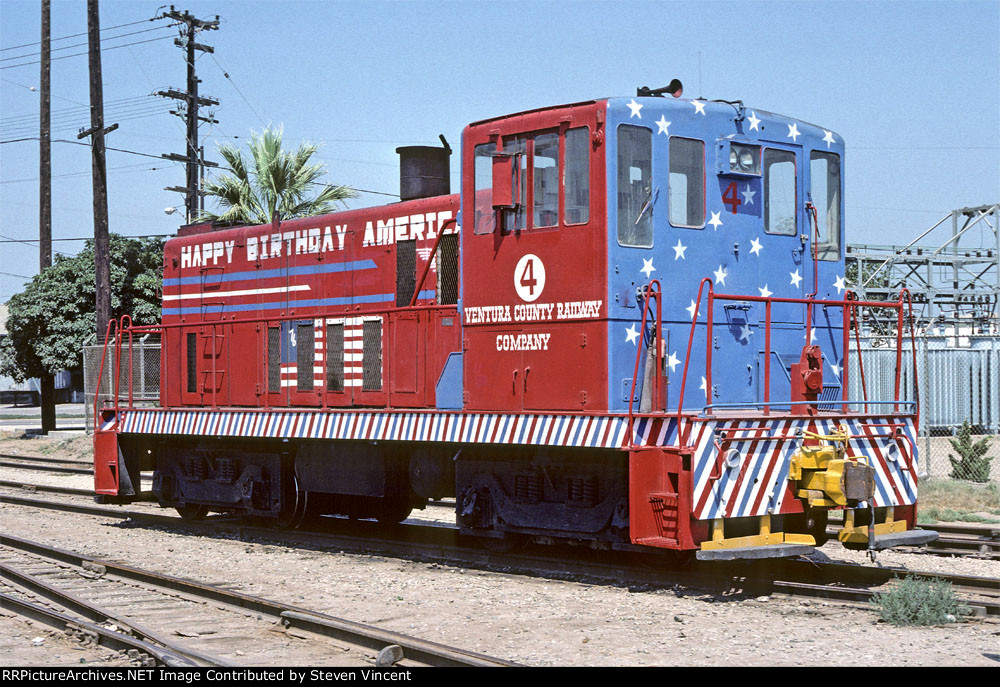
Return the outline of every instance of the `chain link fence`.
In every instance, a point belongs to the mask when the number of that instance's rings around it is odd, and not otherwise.
[[[920,476],[960,480],[978,483],[1000,482],[1000,422],[1000,336],[927,336],[916,339],[917,390],[913,373],[913,350],[909,341],[904,339],[900,388],[900,399],[919,402],[919,426]],[[894,337],[862,337],[861,342],[861,360],[852,352],[849,374],[849,399],[863,399],[862,368],[868,399],[894,399],[896,356]],[[871,406],[870,411],[877,412],[892,406]],[[851,410],[863,411],[863,404],[857,404]]]
[[[158,337],[149,336],[140,341],[134,342],[131,349],[132,375],[131,379],[133,405],[138,406],[156,406],[159,401],[160,377],[160,343]],[[92,433],[94,420],[93,413],[95,394],[98,388],[98,378],[100,374],[100,404],[113,398],[116,365],[114,359],[114,347],[109,344],[102,374],[101,367],[104,346],[85,346],[83,352],[84,388],[84,397],[86,405],[86,430]],[[119,399],[127,401],[129,393],[129,348],[127,343],[122,345],[119,372]]]

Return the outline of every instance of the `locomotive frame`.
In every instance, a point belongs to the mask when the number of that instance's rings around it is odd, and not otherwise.
[[[389,205],[250,227],[185,226],[164,248],[163,322],[155,327],[133,327],[127,316],[109,323],[104,351],[113,346],[119,372],[136,333],[161,333],[161,406],[138,408],[117,377],[109,400],[95,406],[95,489],[100,501],[135,500],[140,470],[153,470],[156,499],[190,518],[215,510],[265,517],[283,526],[296,526],[311,512],[399,522],[432,498],[455,495],[458,527],[497,549],[529,539],[566,541],[601,548],[695,552],[702,559],[759,558],[807,553],[824,540],[829,509],[846,510],[838,538],[847,546],[874,549],[927,542],[936,535],[913,529],[916,521],[916,403],[899,397],[909,297],[905,291],[893,302],[858,302],[846,288],[843,267],[843,141],[829,130],[732,102],[661,98],[646,91],[630,99],[610,97],[470,123],[463,132],[461,196],[439,187]],[[897,373],[893,399],[848,398],[851,332],[865,307],[895,312]],[[704,404],[694,410],[683,401],[704,394]],[[652,273],[671,277],[669,292]],[[750,292],[715,293],[722,286]]]

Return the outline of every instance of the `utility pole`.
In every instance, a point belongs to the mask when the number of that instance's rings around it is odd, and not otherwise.
[[[195,18],[189,11],[178,11],[172,6],[163,15],[184,25],[180,38],[174,40],[175,45],[184,49],[187,68],[187,90],[183,92],[172,89],[158,91],[158,95],[183,101],[185,105],[184,110],[171,111],[178,116],[184,116],[186,120],[186,155],[168,153],[161,155],[167,159],[186,163],[186,187],[168,187],[164,190],[185,192],[186,221],[190,224],[199,213],[201,191],[199,170],[205,166],[218,167],[216,163],[206,161],[199,155],[198,122],[218,123],[213,117],[199,117],[199,105],[214,106],[220,102],[211,98],[199,96],[198,87],[200,81],[197,77],[195,63],[195,51],[214,53],[214,47],[195,42],[196,34],[201,31],[216,30],[220,27],[218,14],[213,21]]]
[[[87,0],[90,85],[91,128],[80,132],[76,138],[91,137],[93,202],[95,249],[96,326],[98,343],[104,343],[107,324],[111,318],[110,279],[106,162],[104,136],[118,127],[117,123],[105,129],[103,111],[103,90],[101,65],[99,9],[98,0]]]
[[[40,100],[39,169],[39,273],[52,265],[51,236],[51,146],[50,133],[51,129],[50,34],[50,0],[41,0]],[[40,376],[41,431],[46,434],[56,428],[55,397],[54,376],[46,371]]]

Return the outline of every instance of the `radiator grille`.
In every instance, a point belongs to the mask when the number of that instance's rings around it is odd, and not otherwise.
[[[396,307],[409,306],[415,288],[416,274],[416,239],[396,242]]]
[[[328,390],[340,392],[344,391],[344,323],[328,324],[326,331],[326,344],[327,348],[326,357],[326,382]]]
[[[186,333],[187,362],[187,391],[191,393],[197,392],[197,334],[193,333]]]
[[[276,327],[268,327],[268,334],[267,358],[268,388],[268,393],[280,393],[280,341],[281,339],[280,328]]]
[[[314,326],[311,322],[307,324],[298,324],[296,328],[296,391],[311,391],[314,387],[314,367],[315,359]]]
[[[382,326],[381,321],[364,321],[363,326],[363,378],[362,389],[366,391],[380,390],[382,386]]]
[[[456,304],[458,299],[458,234],[447,234],[441,238],[438,250],[437,261],[438,291],[438,304]]]

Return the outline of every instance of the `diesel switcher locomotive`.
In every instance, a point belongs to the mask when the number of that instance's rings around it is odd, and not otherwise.
[[[161,325],[135,328],[126,316],[109,324],[106,355],[123,373],[95,406],[95,483],[99,501],[122,503],[138,498],[140,471],[153,471],[153,492],[160,503],[192,518],[212,511],[243,514],[294,527],[307,515],[338,514],[396,524],[432,499],[454,497],[457,528],[495,550],[527,541],[565,541],[604,549],[693,551],[701,559],[761,558],[804,554],[826,541],[829,511],[844,511],[836,537],[846,546],[872,550],[927,541],[936,535],[915,529],[917,498],[916,402],[901,398],[900,375],[917,373],[904,339],[913,339],[907,292],[888,302],[859,302],[847,288],[844,258],[844,141],[831,130],[734,102],[683,99],[677,82],[666,88],[474,121],[461,133],[461,194],[449,194],[449,147],[401,147],[401,198],[397,203],[254,226],[187,225],[164,248]],[[859,320],[869,311],[892,323],[898,366],[892,397],[870,399],[863,383],[848,384]],[[128,359],[134,339],[155,331],[161,339],[161,391],[156,408],[132,400]]]

